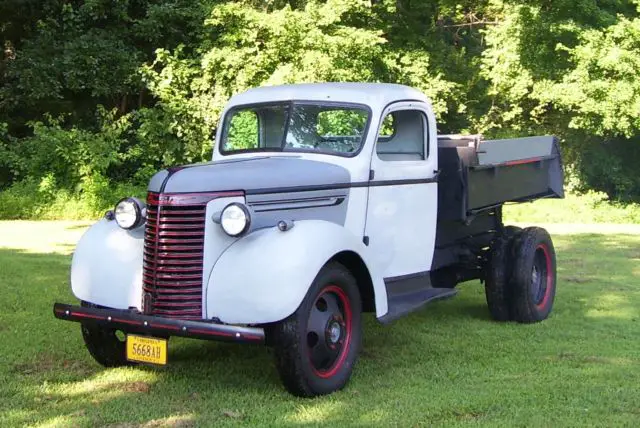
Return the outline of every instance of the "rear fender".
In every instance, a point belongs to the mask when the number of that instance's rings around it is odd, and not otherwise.
[[[133,306],[141,310],[144,225],[131,231],[125,230],[119,227],[116,222],[103,219],[87,230],[83,235],[77,245],[73,256],[71,270],[71,282],[72,292],[78,299],[114,309],[127,309]]]
[[[377,317],[387,313],[387,296],[382,277],[377,271],[367,248],[359,239],[342,226],[321,220],[296,221],[292,229],[282,232],[275,227],[258,230],[235,242],[223,253],[214,266],[208,281],[206,291],[207,318],[217,318],[226,323],[259,324],[279,321],[291,315],[301,303],[318,272],[335,255],[344,251],[352,251],[362,259],[368,270],[372,280]]]

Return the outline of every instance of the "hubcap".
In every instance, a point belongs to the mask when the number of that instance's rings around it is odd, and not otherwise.
[[[333,321],[330,323],[329,330],[329,338],[332,344],[336,344],[340,338],[342,330],[340,325],[337,321]]]
[[[532,292],[535,299],[536,298],[537,299],[540,292],[541,285],[541,277],[539,271],[538,266],[534,264],[532,272],[531,287]]]
[[[351,336],[351,309],[348,297],[340,287],[333,285],[329,285],[320,292],[311,309],[307,323],[307,349],[313,372],[320,377],[327,378],[333,376],[341,367],[348,353]]]

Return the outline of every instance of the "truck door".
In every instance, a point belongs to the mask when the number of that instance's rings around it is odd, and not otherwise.
[[[437,137],[435,120],[429,106],[418,102],[403,102],[392,105],[385,110],[372,157],[365,234],[365,239],[377,260],[386,282],[400,279],[406,275],[408,280],[411,276],[424,277],[431,267],[434,250],[437,214]]]

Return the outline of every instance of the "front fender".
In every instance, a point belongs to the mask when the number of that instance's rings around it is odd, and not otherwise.
[[[207,318],[215,317],[226,323],[257,324],[279,321],[289,316],[298,308],[312,282],[325,263],[338,253],[345,251],[353,251],[361,257],[370,272],[374,290],[377,317],[387,313],[387,298],[383,280],[372,261],[368,248],[356,237],[342,226],[321,220],[297,221],[292,229],[282,232],[275,227],[258,230],[237,241],[226,250],[214,265],[206,287]]]
[[[141,309],[143,253],[143,241],[144,227],[140,227],[132,231],[128,231],[119,227],[116,222],[103,219],[87,230],[80,239],[73,255],[71,270],[71,282],[72,292],[78,299],[115,309],[127,309],[132,306]]]

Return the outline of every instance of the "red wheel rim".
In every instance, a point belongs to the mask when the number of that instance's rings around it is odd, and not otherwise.
[[[352,312],[349,298],[343,289],[335,285],[328,285],[319,293],[312,306],[307,323],[307,331],[306,344],[311,367],[315,375],[325,379],[336,375],[343,365],[349,352],[352,336]]]
[[[540,244],[536,249],[534,261],[532,284],[535,306],[539,309],[543,309],[548,304],[554,284],[551,255],[548,246],[545,244]],[[537,288],[534,286],[536,271],[541,276],[539,279],[539,284]]]

